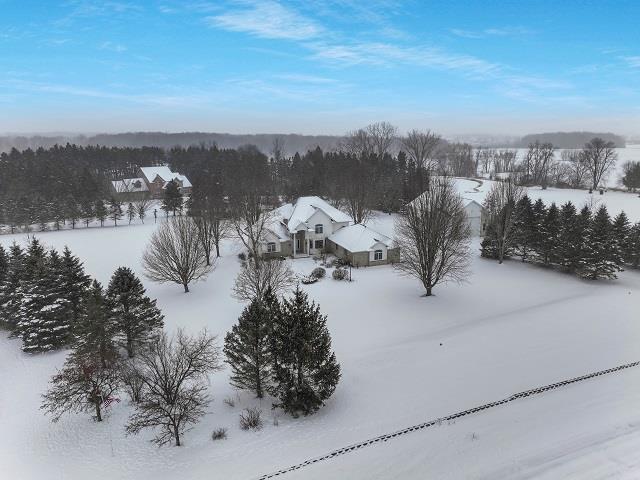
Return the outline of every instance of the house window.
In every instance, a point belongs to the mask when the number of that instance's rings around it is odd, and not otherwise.
[[[374,260],[377,261],[383,260],[383,251],[381,250],[375,250],[374,253]]]
[[[322,234],[323,232],[323,224],[316,224],[315,227],[315,233],[318,234]]]
[[[323,240],[315,240],[315,248],[318,249],[322,249],[323,247]]]
[[[267,244],[267,252],[270,253],[276,252],[276,245],[274,242],[270,242],[268,243]]]

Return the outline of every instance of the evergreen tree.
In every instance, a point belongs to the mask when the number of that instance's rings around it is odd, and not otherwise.
[[[521,258],[522,262],[526,261],[531,254],[532,248],[532,243],[535,236],[535,221],[533,209],[533,205],[528,195],[524,195],[518,203],[516,209],[516,218],[514,222],[515,237],[514,248],[515,253]]]
[[[123,215],[121,202],[116,199],[117,198],[112,197],[109,203],[109,218],[114,221],[114,226],[117,226],[117,221],[122,218],[122,214]]]
[[[292,299],[283,300],[281,314],[274,317],[273,330],[271,336],[271,353],[273,357],[273,384],[272,393],[280,402],[273,407],[279,407],[296,417],[300,413],[307,415],[318,410],[333,393],[340,378],[340,367],[331,348],[331,340],[326,325],[326,317],[321,314],[318,306],[309,300],[307,294],[297,288]]]
[[[72,225],[72,229],[75,229],[75,227],[82,214],[81,210],[77,202],[73,196],[68,196],[64,206],[65,214],[66,212],[66,217]]]
[[[569,271],[573,271],[579,266],[581,257],[585,232],[581,222],[579,222],[576,208],[570,201],[561,206],[560,215],[561,232],[558,241],[558,247],[556,250],[558,263]]]
[[[24,252],[21,247],[14,242],[9,250],[7,266],[7,271],[3,281],[0,285],[0,323],[12,330],[16,327],[19,317],[21,301],[20,288],[20,284],[24,274],[25,264]]]
[[[43,261],[42,266],[30,271],[27,282],[22,282],[22,302],[20,310],[20,319],[16,329],[23,341],[22,350],[29,353],[49,351],[63,347],[69,339],[71,308],[70,303],[64,298],[60,280],[62,265],[61,258],[55,250],[51,250],[48,254],[42,254]],[[31,255],[40,256],[41,245],[34,245],[35,238],[27,254],[27,263]]]
[[[630,228],[628,247],[629,248],[627,261],[631,266],[636,268],[640,266],[640,221]]]
[[[111,315],[100,283],[94,280],[84,297],[80,316],[73,329],[75,351],[82,355],[96,355],[100,360],[100,364],[106,368],[112,360],[118,357],[115,341],[115,337],[118,332],[118,326]]]
[[[547,209],[541,198],[538,198],[533,207],[533,219],[532,230],[533,234],[531,240],[531,247],[536,257],[538,252],[543,248],[542,244],[544,240],[544,236],[542,230],[542,225],[547,213]]]
[[[126,350],[130,358],[134,356],[136,349],[149,340],[149,337],[163,327],[163,316],[156,306],[156,300],[152,300],[145,295],[146,292],[141,282],[128,267],[120,267],[114,273],[110,281],[106,294],[106,298],[110,310],[110,314],[117,327],[117,339]]]
[[[88,228],[95,215],[94,214],[95,210],[94,205],[89,201],[87,201],[82,204],[82,216],[86,227]]]
[[[598,279],[605,278],[610,279],[617,278],[616,272],[620,271],[623,263],[621,250],[615,239],[611,222],[609,215],[605,206],[603,205],[598,210],[593,218],[586,242],[580,272],[581,276],[591,279]]]
[[[540,241],[538,242],[536,251],[537,257],[544,265],[548,265],[556,263],[558,259],[558,255],[559,239],[561,231],[560,214],[559,210],[554,202],[548,209],[541,223],[540,230]]]
[[[129,223],[130,225],[132,221],[136,216],[137,212],[135,206],[130,201],[127,208],[127,216]]]
[[[73,326],[76,323],[81,313],[82,301],[91,283],[91,278],[86,274],[82,263],[77,256],[72,254],[68,247],[65,246],[62,257],[60,283],[62,287],[62,295],[69,301],[71,308],[71,317],[70,321]]]
[[[103,200],[101,199],[100,199],[96,201],[94,213],[95,217],[100,221],[101,228],[104,224],[105,219],[106,220],[108,213],[106,206]]]
[[[180,192],[178,184],[173,179],[166,184],[164,191],[164,195],[163,202],[161,207],[167,214],[172,211],[175,216],[177,210],[178,211],[182,210],[183,205],[183,200],[182,195]]]
[[[481,256],[486,258],[497,259],[499,256],[498,251],[498,247],[495,230],[492,223],[488,223],[483,239],[481,243]]]
[[[5,303],[5,296],[4,289],[9,276],[9,256],[7,252],[4,247],[0,243],[0,327],[6,326],[4,319],[3,310]]]
[[[627,216],[623,210],[614,218],[612,225],[612,232],[615,241],[621,253],[624,263],[628,263],[631,251],[630,238],[631,227]]]
[[[227,334],[225,340],[224,352],[232,371],[230,383],[235,387],[252,391],[261,399],[264,391],[269,389],[272,366],[272,360],[269,342],[272,322],[275,316],[279,315],[279,302],[269,289],[263,296],[262,299],[254,298],[251,302],[243,311],[238,321]]]
[[[136,210],[139,218],[144,225],[144,218],[146,217],[146,213],[147,207],[145,202],[140,202],[137,206]]]

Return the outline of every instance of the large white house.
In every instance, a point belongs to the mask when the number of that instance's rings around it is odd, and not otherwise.
[[[351,217],[317,196],[299,197],[294,203],[285,204],[273,211],[259,252],[265,257],[306,256],[327,252],[332,253],[356,266],[364,266],[390,263],[398,260],[398,249],[393,247],[391,238],[363,225],[353,225]]]
[[[351,221],[351,217],[345,213],[337,209],[321,198],[316,196],[299,197],[294,203],[285,204],[271,212],[271,217],[262,247],[262,253],[267,256],[306,256],[321,253],[325,248],[326,239],[339,229],[348,225]]]

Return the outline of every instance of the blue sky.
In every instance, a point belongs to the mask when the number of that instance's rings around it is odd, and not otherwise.
[[[287,1],[267,0],[190,1],[0,0],[0,132],[113,132],[139,130],[177,131],[339,133],[376,121],[390,121],[402,129],[430,128],[447,135],[475,133],[518,134],[539,131],[597,129],[632,135],[640,134],[640,1],[554,1],[326,0]]]

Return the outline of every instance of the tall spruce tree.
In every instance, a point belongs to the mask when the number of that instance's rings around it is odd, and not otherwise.
[[[59,255],[54,249],[47,254],[43,254],[44,259],[42,266],[31,271],[27,282],[22,282],[22,302],[20,312],[20,319],[17,326],[17,330],[22,339],[22,350],[29,353],[43,352],[61,348],[68,342],[69,338],[71,311],[70,303],[64,298],[60,278],[62,261]],[[40,256],[41,245],[34,246],[32,242],[28,255]]]
[[[0,243],[0,327],[6,326],[5,321],[4,323],[3,309],[5,302],[5,295],[4,293],[5,285],[8,279],[9,273],[9,256],[7,252],[4,247]]]
[[[151,335],[163,328],[163,316],[156,305],[156,300],[152,300],[145,295],[146,291],[138,277],[127,267],[119,267],[112,276],[106,294],[106,299],[111,316],[117,328],[116,341],[126,349],[129,358],[134,357],[137,349],[149,340]]]
[[[516,207],[516,218],[514,221],[515,238],[514,245],[514,251],[521,259],[523,263],[528,259],[532,252],[532,244],[535,233],[535,221],[532,202],[527,194],[521,198]]]
[[[180,192],[178,184],[173,179],[166,184],[164,191],[164,195],[163,202],[161,208],[167,212],[167,214],[172,211],[174,216],[177,210],[178,211],[182,210],[183,206],[183,200],[182,195]]]
[[[318,306],[309,300],[307,294],[297,288],[292,298],[283,300],[281,314],[275,317],[271,338],[271,350],[273,358],[273,386],[270,392],[280,401],[273,407],[279,407],[296,417],[301,413],[307,415],[317,411],[333,393],[340,379],[340,367],[331,348],[331,340],[326,324],[326,317],[321,314]]]
[[[630,255],[631,247],[630,243],[631,239],[630,235],[631,229],[631,225],[625,212],[621,211],[614,219],[612,223],[612,232],[615,241],[619,249],[623,259],[623,264],[628,262],[628,259]]]
[[[532,226],[533,234],[531,240],[531,246],[534,256],[538,257],[538,252],[544,247],[542,246],[544,239],[542,225],[547,214],[547,208],[541,198],[538,198],[533,206],[533,222]]]
[[[616,272],[621,270],[623,261],[621,250],[614,236],[611,221],[609,215],[604,205],[598,209],[591,222],[591,227],[586,240],[580,272],[581,276],[591,279],[612,279],[617,278]]]
[[[243,311],[237,323],[225,337],[224,353],[232,371],[230,382],[235,387],[252,391],[256,394],[257,398],[263,398],[264,391],[268,391],[271,384],[272,363],[272,356],[270,348],[270,335],[273,321],[280,313],[280,305],[270,288],[261,298],[254,298],[251,302]]]
[[[559,210],[554,202],[548,209],[541,223],[540,230],[540,240],[537,245],[536,252],[538,260],[545,265],[551,265],[557,263],[558,258],[559,240],[561,231],[560,214]]]
[[[107,303],[102,286],[95,279],[84,297],[80,316],[73,329],[75,351],[80,355],[94,355],[98,357],[102,366],[106,367],[118,357],[115,339],[118,332],[118,326],[111,315]]]
[[[0,285],[0,323],[12,331],[16,327],[19,317],[21,303],[20,288],[21,281],[23,277],[25,267],[24,263],[25,259],[23,250],[15,241],[9,249],[7,265],[7,271],[4,280]]]
[[[569,271],[574,271],[578,268],[581,256],[585,231],[578,219],[577,211],[572,202],[567,202],[560,208],[560,218],[561,230],[558,242],[558,247],[556,250],[558,263]]]
[[[62,288],[62,293],[69,302],[71,306],[71,325],[76,324],[81,312],[82,300],[88,289],[91,284],[91,278],[85,273],[83,265],[79,258],[71,253],[69,248],[65,246],[62,256],[62,260],[60,281]]]

